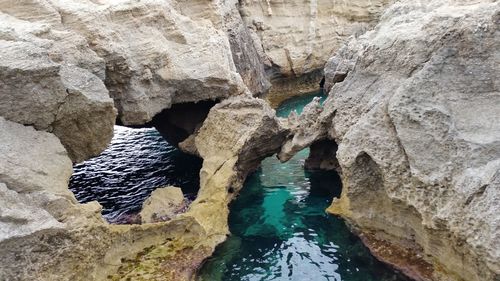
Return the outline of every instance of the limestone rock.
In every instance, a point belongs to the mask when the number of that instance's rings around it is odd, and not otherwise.
[[[284,122],[284,126],[290,130],[291,134],[283,144],[277,157],[283,162],[290,160],[297,152],[311,145],[316,141],[326,138],[326,131],[324,130],[329,124],[329,118],[324,118],[320,119],[319,116],[323,111],[322,105],[320,103],[320,97],[315,97],[310,103],[305,106],[300,117],[294,110]]]
[[[6,184],[11,189],[17,192],[26,193],[41,191],[48,191],[54,194],[62,195],[76,202],[72,194],[67,188],[68,180],[72,173],[72,164],[68,157],[66,152],[60,141],[54,135],[49,133],[36,131],[33,127],[29,127],[5,120],[4,118],[0,117],[0,160],[2,164],[0,167],[0,181]]]
[[[305,1],[296,0],[288,1],[259,1],[244,0],[242,4],[241,12],[244,20],[259,40],[254,40],[265,55],[266,67],[273,83],[269,96],[272,104],[277,105],[285,99],[290,97],[290,92],[305,93],[317,90],[322,76],[321,71],[325,63],[344,43],[351,35],[360,34],[374,26],[383,10],[390,1],[386,0],[366,1],[368,0],[340,1],[319,0]]]
[[[75,1],[70,5],[63,1],[58,1],[56,5],[65,19],[64,27],[80,34],[88,41],[90,46],[106,63],[106,85],[117,106],[121,121],[125,124],[143,124],[151,120],[157,113],[173,104],[223,98],[243,91],[244,86],[232,59],[228,39],[224,32],[216,28],[213,22],[221,16],[216,6],[205,2],[205,10],[200,13],[194,0],[192,7],[176,1],[165,1],[149,0],[140,2],[128,1],[117,3],[109,1],[98,3]]]
[[[0,40],[2,51],[0,55],[0,97],[3,101],[0,105],[0,115],[9,120],[28,125],[32,125],[37,129],[52,132],[58,136],[68,151],[73,161],[78,162],[101,152],[107,145],[111,139],[113,133],[112,128],[116,114],[113,104],[103,83],[98,77],[86,70],[73,66],[62,65],[51,60],[48,51],[39,45],[28,42],[17,42]]]
[[[5,194],[20,204],[30,204],[32,208],[39,208],[40,215],[47,212],[58,221],[62,222],[77,221],[79,217],[83,220],[88,219],[102,221],[100,214],[100,205],[87,204],[83,205],[78,204],[73,194],[68,188],[68,182],[72,172],[72,164],[63,146],[56,136],[50,133],[37,131],[33,128],[8,121],[0,117],[0,172],[0,182],[4,183],[8,189]]]
[[[142,276],[178,280],[189,280],[204,259],[210,255],[218,244],[224,241],[229,232],[227,221],[229,211],[228,204],[242,185],[246,174],[259,163],[261,159],[276,152],[287,133],[281,126],[273,111],[265,101],[247,96],[232,98],[222,102],[211,109],[205,121],[194,137],[196,148],[205,159],[202,171],[199,195],[186,212],[179,214],[166,222],[146,223],[139,225],[110,225],[103,222],[98,203],[78,204],[66,186],[71,172],[71,162],[67,156],[64,148],[55,135],[18,124],[0,118],[1,133],[0,160],[0,190],[1,196],[0,219],[1,225],[0,258],[4,263],[0,271],[0,279],[41,280],[103,280],[110,276],[115,279]]]
[[[240,171],[248,171],[257,167],[262,159],[275,153],[279,148],[287,132],[281,125],[276,116],[274,110],[261,99],[249,97],[236,97],[225,100],[213,107],[196,136],[195,142],[198,151],[205,162],[212,162],[211,166],[215,169],[232,157],[237,157],[237,166]],[[201,176],[205,173],[202,171]]]
[[[19,238],[34,233],[43,229],[63,228],[63,224],[59,222],[45,210],[35,206],[27,198],[12,190],[8,189],[4,183],[0,183],[0,242],[6,239]]]
[[[203,260],[210,255],[218,244],[224,241],[229,233],[227,221],[229,212],[228,204],[237,193],[242,186],[247,173],[253,168],[265,157],[271,155],[277,151],[287,132],[280,124],[276,117],[274,112],[265,101],[247,96],[231,97],[212,107],[206,119],[194,135],[190,136],[191,144],[204,160],[202,169],[200,173],[200,188],[197,198],[189,207],[187,211],[164,223],[171,228],[176,224],[181,224],[184,228],[178,228],[174,234],[180,235],[173,240],[182,242],[157,243],[152,249],[140,254],[140,260],[122,264],[116,277],[123,278],[141,276],[171,280],[192,280],[195,272]],[[141,225],[141,227],[149,227],[152,233],[156,230],[152,227],[163,223]]]
[[[227,224],[228,204],[242,186],[247,174],[258,166],[261,160],[277,152],[280,146],[288,132],[281,125],[275,115],[275,111],[263,100],[248,95],[229,98],[214,106],[210,111],[202,126],[194,136],[194,145],[198,154],[204,159],[203,166],[200,172],[200,189],[197,197],[190,207],[188,213],[200,218],[199,223],[210,233],[217,233],[221,243],[229,230]]]
[[[375,29],[352,41],[327,65],[328,81],[334,83],[339,73],[348,73],[344,81],[333,86],[322,110],[318,110],[314,119],[323,124],[316,132],[306,134],[313,141],[322,135],[338,143],[337,155],[343,179],[344,187],[341,199],[334,201],[329,211],[343,216],[371,247],[375,254],[390,261],[406,273],[420,280],[498,280],[500,273],[500,228],[499,219],[500,123],[494,121],[500,119],[499,60],[499,3],[495,1],[483,1],[472,4],[466,1],[433,0],[425,4],[411,1],[398,1],[386,11]],[[415,254],[408,260],[387,256],[388,251],[377,252],[377,248],[396,249],[408,249]]]
[[[143,124],[151,120],[157,113],[177,103],[194,102],[205,100],[214,100],[241,93],[246,89],[234,63],[231,48],[228,37],[222,21],[225,16],[235,14],[239,18],[235,1],[222,5],[204,2],[188,7],[175,1],[148,0],[140,2],[128,1],[26,1],[19,5],[4,1],[0,3],[1,39],[15,46],[3,46],[7,51],[6,68],[15,68],[15,64],[25,64],[24,60],[35,59],[45,73],[44,79],[58,79],[59,64],[73,69],[72,75],[80,73],[82,81],[64,79],[65,82],[75,82],[77,87],[90,82],[87,71],[95,75],[104,82],[118,109],[121,121],[125,124]],[[46,117],[38,122],[44,128],[52,124],[55,114],[53,106],[62,103],[66,95],[64,85],[46,85],[54,89],[53,97],[47,98],[40,104],[52,106],[42,114]],[[28,79],[32,73],[18,73],[17,81],[12,81],[1,91],[8,95],[16,87],[26,84],[23,89],[28,90],[39,84],[36,80],[22,81],[23,77]],[[248,58],[239,60],[242,68],[251,69],[259,63],[259,58],[248,54]],[[107,96],[106,88],[92,81],[94,90]],[[247,37],[239,44],[251,47]],[[252,87],[254,91],[265,91],[259,80],[259,89]],[[245,27],[239,22],[235,22],[234,28]],[[31,91],[26,99],[36,99]],[[20,45],[25,45],[16,52],[11,51]],[[204,8],[202,14],[196,7]],[[43,105],[33,104],[35,108]],[[24,118],[11,119],[17,121]]]
[[[164,110],[178,104],[211,100],[217,102],[228,97],[265,92],[268,86],[262,64],[263,57],[253,41],[255,36],[246,29],[236,7],[237,1],[145,1],[90,1],[28,0],[23,2],[0,1],[0,99],[0,141],[0,180],[2,233],[0,244],[0,280],[103,280],[110,276],[128,278],[128,274],[147,268],[142,274],[167,279],[187,280],[201,263],[228,234],[227,220],[228,205],[250,169],[256,166],[261,158],[277,152],[285,133],[277,121],[273,110],[263,101],[250,98],[223,102],[206,120],[212,120],[206,125],[186,123],[188,132],[200,132],[200,139],[194,134],[192,149],[207,158],[204,165],[205,175],[200,187],[200,195],[188,211],[166,222],[137,225],[109,225],[101,218],[99,203],[78,204],[67,187],[71,169],[71,160],[77,162],[99,153],[110,141],[117,108],[120,121],[125,124],[144,124]],[[223,137],[229,127],[234,130],[229,138]],[[214,151],[227,158],[219,158],[210,151]],[[175,258],[185,258],[187,264]],[[215,137],[204,137],[212,132]]]
[[[254,95],[261,96],[267,93],[271,85],[270,81],[265,69],[266,57],[261,49],[261,45],[259,39],[253,31],[248,28],[241,16],[238,4],[234,1],[223,1],[229,8],[222,23],[225,27],[231,48],[232,57],[238,72],[242,78],[245,84]]]
[[[173,187],[169,187],[159,188],[153,191],[149,197],[144,201],[142,209],[140,213],[142,223],[149,223],[169,220],[170,219],[179,212],[185,207],[184,197],[181,189],[177,187]]]

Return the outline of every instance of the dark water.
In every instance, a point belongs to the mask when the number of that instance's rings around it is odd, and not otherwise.
[[[339,177],[335,172],[315,171],[304,171],[303,162],[309,153],[307,149],[299,153],[287,163],[281,164],[276,158],[271,157],[264,160],[260,169],[248,178],[239,196],[230,206],[229,226],[232,234],[227,241],[217,248],[214,256],[208,260],[199,273],[199,280],[208,281],[229,280],[233,281],[254,280],[310,280],[319,281],[323,280],[368,281],[398,281],[407,280],[376,260],[362,244],[358,238],[351,234],[342,220],[324,213],[334,196],[340,196],[341,184]],[[277,115],[284,116],[295,109],[300,113],[304,105],[311,100],[313,96],[308,96],[293,99],[281,105]]]
[[[191,199],[195,197],[199,187],[199,173],[202,163],[200,159],[183,153],[166,142],[154,128],[137,129],[115,126],[115,134],[109,147],[99,156],[74,166],[74,173],[70,181],[70,188],[78,200],[83,203],[96,200],[103,206],[103,216],[111,222],[121,222],[126,215],[139,212],[143,202],[155,188],[170,185],[181,187],[184,194]]]

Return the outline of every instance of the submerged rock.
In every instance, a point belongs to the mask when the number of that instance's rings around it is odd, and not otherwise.
[[[417,280],[498,280],[500,276],[500,225],[498,220],[500,188],[500,123],[492,120],[500,120],[499,62],[499,4],[492,0],[468,5],[465,1],[446,1],[436,0],[425,4],[409,1],[398,1],[387,10],[374,30],[350,41],[327,66],[327,79],[333,86],[322,110],[317,111],[316,116],[304,119],[303,129],[295,134],[305,133],[308,140],[302,143],[290,140],[282,153],[286,154],[290,145],[296,150],[326,137],[338,143],[337,156],[342,175],[344,187],[341,198],[334,201],[328,211],[343,216],[361,236],[374,253]],[[317,123],[323,124],[308,134],[307,129]],[[339,73],[348,73],[343,82],[337,80]]]
[[[150,223],[162,221],[166,221],[172,218],[186,207],[186,203],[181,189],[177,187],[168,186],[170,187],[165,187],[154,190],[148,198],[144,201],[142,209],[140,213],[142,223]]]

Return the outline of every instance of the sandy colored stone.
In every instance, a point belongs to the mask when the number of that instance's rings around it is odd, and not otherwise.
[[[377,244],[418,253],[432,267],[428,272],[436,280],[497,280],[500,273],[498,205],[499,174],[498,84],[498,3],[434,0],[427,3],[398,1],[381,18],[381,23],[372,31],[352,39],[345,47],[338,49],[348,36],[357,35],[373,25],[387,1],[309,2],[244,1],[238,10],[237,1],[72,1],[52,0],[11,2],[0,0],[0,128],[0,223],[0,261],[0,280],[95,280],[149,277],[183,280],[191,278],[198,265],[227,237],[228,204],[242,186],[246,174],[257,166],[261,159],[276,152],[287,138],[280,155],[284,161],[301,148],[315,144],[327,138],[338,143],[337,156],[345,187],[341,199],[335,201],[329,210],[345,217],[355,230],[372,233]],[[212,108],[205,120],[183,144],[204,159],[199,195],[187,211],[166,222],[117,226],[104,223],[98,203],[78,204],[67,188],[72,163],[99,153],[109,143],[117,109],[123,124],[143,124],[174,104],[204,100],[222,100]],[[302,116],[280,121],[265,102],[250,96],[267,90],[267,78],[305,77],[318,69],[335,50],[340,50],[327,64],[325,84],[332,91],[323,109],[316,102],[306,107]],[[177,260],[178,268],[167,266]]]
[[[274,112],[265,101],[248,96],[233,98],[222,102],[211,109],[203,125],[194,137],[196,148],[204,158],[199,195],[186,212],[178,215],[165,222],[146,223],[139,225],[109,225],[103,221],[98,203],[78,204],[66,186],[71,172],[71,162],[61,144],[55,135],[1,119],[2,132],[1,136],[0,179],[6,186],[0,184],[2,206],[0,216],[2,227],[0,246],[0,258],[4,263],[0,271],[0,279],[39,280],[106,280],[125,280],[131,276],[135,278],[173,280],[188,280],[193,276],[201,262],[211,254],[219,243],[223,242],[229,233],[227,221],[229,211],[228,204],[242,186],[247,173],[263,159],[277,151],[287,133],[281,126]]]
[[[327,65],[327,84],[331,91],[323,109],[318,111],[315,117],[303,118],[304,125],[322,123],[317,132],[308,132],[307,126],[297,132],[298,136],[305,133],[307,141],[301,143],[291,139],[282,154],[316,142],[325,135],[338,144],[337,156],[344,185],[341,199],[334,201],[328,211],[343,216],[356,231],[371,236],[388,248],[408,249],[430,266],[408,268],[408,259],[402,259],[400,265],[392,256],[386,256],[389,262],[424,280],[497,280],[500,275],[500,227],[498,218],[500,138],[500,128],[496,120],[500,118],[499,63],[498,3],[489,0],[472,4],[465,1],[446,1],[436,0],[425,4],[408,1],[398,1],[387,10],[374,30],[350,41]],[[348,73],[343,82],[335,80],[343,73]],[[378,254],[384,260],[384,250]],[[418,268],[426,268],[419,275]]]
[[[361,34],[374,26],[383,10],[390,1],[386,0],[366,1],[368,0],[340,1],[321,0],[303,1],[296,0],[288,1],[282,1],[246,0],[241,2],[241,13],[248,27],[254,34],[256,44],[265,58],[266,70],[273,84],[268,97],[274,107],[291,95],[308,93],[317,90],[322,76],[322,70],[326,61],[339,49],[350,36]]]
[[[158,188],[154,190],[148,198],[144,201],[142,209],[140,213],[142,223],[149,223],[169,220],[179,212],[185,207],[184,197],[181,189],[177,187],[169,186],[169,187]]]
[[[78,67],[59,64],[50,59],[48,51],[40,44],[25,42],[5,41],[0,39],[0,46],[2,50],[0,57],[0,97],[3,101],[0,105],[0,115],[9,120],[28,125],[33,125],[36,129],[52,132],[57,135],[69,153],[71,158],[75,162],[79,162],[91,156],[97,155],[107,146],[113,135],[113,128],[116,112],[104,84],[98,77],[86,70]]]

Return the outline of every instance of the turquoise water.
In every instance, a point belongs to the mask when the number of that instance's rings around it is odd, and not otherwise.
[[[304,171],[303,163],[309,152],[306,148],[287,163],[282,164],[274,156],[264,160],[259,170],[249,176],[238,198],[231,204],[229,224],[232,235],[216,249],[215,253],[205,264],[199,273],[199,280],[205,281],[310,280],[319,281],[323,280],[368,281],[400,281],[407,280],[376,260],[362,244],[358,238],[351,234],[342,220],[324,213],[334,196],[339,196],[341,191],[340,177],[335,172],[315,171]],[[299,112],[312,99],[313,95],[290,100],[281,105],[277,113],[281,116],[286,116],[293,108]]]

